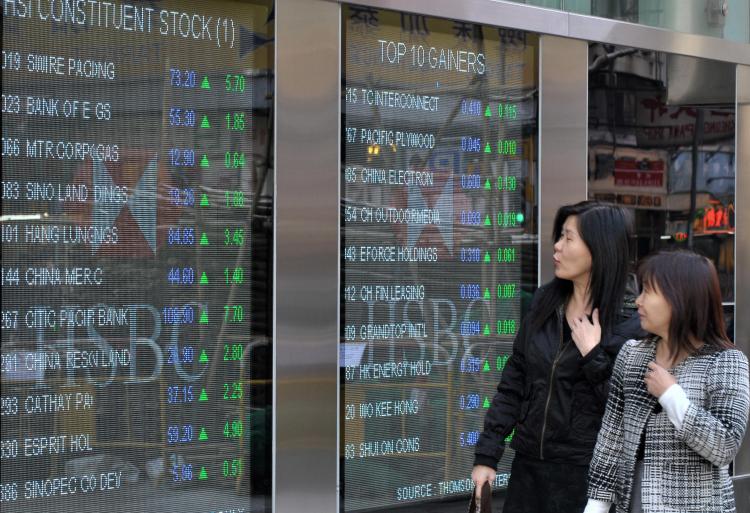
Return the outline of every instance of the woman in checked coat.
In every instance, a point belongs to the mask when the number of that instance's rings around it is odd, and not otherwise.
[[[607,513],[614,502],[617,513],[734,513],[735,505],[728,467],[738,450],[746,429],[750,399],[747,357],[729,342],[725,332],[718,278],[714,266],[708,259],[691,252],[658,253],[645,261],[640,272],[643,291],[636,301],[642,327],[654,336],[626,343],[617,358],[611,380],[608,402],[589,471],[589,499],[584,513]]]

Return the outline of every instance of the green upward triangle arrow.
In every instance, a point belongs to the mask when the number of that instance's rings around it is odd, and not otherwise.
[[[490,153],[492,152],[490,143],[486,143],[484,151],[486,153]]]
[[[209,360],[206,352],[205,349],[202,349],[199,359],[199,362],[202,363],[208,363]]]
[[[200,317],[199,324],[207,324],[209,323],[208,319],[207,312],[206,310],[203,310]]]
[[[209,245],[209,242],[206,233],[204,232],[201,237],[200,241],[200,245]]]
[[[486,300],[489,300],[491,298],[490,293],[488,288],[486,288],[484,294],[483,298]]]
[[[484,258],[484,262],[486,263],[490,263],[491,261],[490,253],[487,251],[485,254]]]
[[[208,156],[204,154],[201,159],[200,163],[200,167],[204,168],[208,168],[210,166],[209,161],[207,157]]]
[[[206,388],[203,388],[200,395],[199,400],[200,401],[207,401],[208,399],[207,393],[205,389]]]
[[[485,182],[484,188],[487,190],[491,190],[491,184],[488,178]]]
[[[489,324],[485,324],[484,330],[483,333],[485,335],[490,335],[491,332]]]
[[[200,283],[201,285],[205,285],[209,283],[208,278],[205,272],[202,272],[201,278],[200,279]]]
[[[204,115],[202,120],[201,123],[201,128],[211,128],[211,126],[208,118],[207,115]]]
[[[489,372],[490,370],[490,366],[488,361],[486,359],[483,368],[483,372]]]
[[[201,89],[211,89],[210,83],[208,77],[206,76],[205,75],[201,83]]]
[[[207,473],[205,467],[202,467],[200,471],[198,479],[200,480],[204,480],[208,478]]]
[[[484,398],[483,407],[484,409],[488,409],[490,406],[490,402],[488,398],[486,397]]]
[[[486,226],[491,226],[491,220],[488,214],[485,219],[484,224]]]
[[[199,436],[199,441],[204,441],[208,440],[208,436],[205,427],[202,427]]]
[[[200,205],[202,207],[206,207],[210,206],[209,200],[207,194],[205,193],[203,193],[201,198]]]
[[[485,111],[485,117],[491,117],[492,113],[492,111],[489,104],[488,104]]]

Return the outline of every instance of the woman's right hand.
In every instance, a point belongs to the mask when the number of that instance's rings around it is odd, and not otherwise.
[[[481,491],[485,482],[489,482],[491,486],[496,477],[496,470],[488,466],[482,465],[474,465],[471,478],[475,485],[475,493],[477,500],[481,500]]]

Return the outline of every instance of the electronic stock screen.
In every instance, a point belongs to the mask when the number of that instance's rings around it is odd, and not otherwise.
[[[470,493],[473,452],[485,413],[506,362],[525,306],[537,283],[536,159],[537,127],[537,37],[527,32],[349,5],[343,9],[342,152],[341,360],[342,508],[346,511],[381,508]],[[510,454],[500,464],[496,487],[507,484]]]
[[[267,161],[269,72],[272,68],[273,17],[270,2],[186,1],[103,2],[98,0],[9,0],[3,2],[2,90],[2,353],[0,423],[0,507],[3,512],[251,512],[253,469],[267,461],[253,449],[266,443],[266,382],[254,370],[252,346],[267,343],[267,245],[254,220],[271,210]]]

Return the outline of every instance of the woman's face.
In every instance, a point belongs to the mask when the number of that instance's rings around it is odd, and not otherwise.
[[[636,300],[641,326],[644,330],[660,336],[665,339],[668,337],[672,311],[671,306],[655,284],[651,286],[644,286],[643,290]]]
[[[581,236],[578,227],[578,216],[569,216],[565,221],[562,228],[561,236],[554,245],[554,252],[553,257],[555,269],[555,276],[561,279],[573,281],[579,281],[588,284],[592,266],[592,256],[587,246]]]

